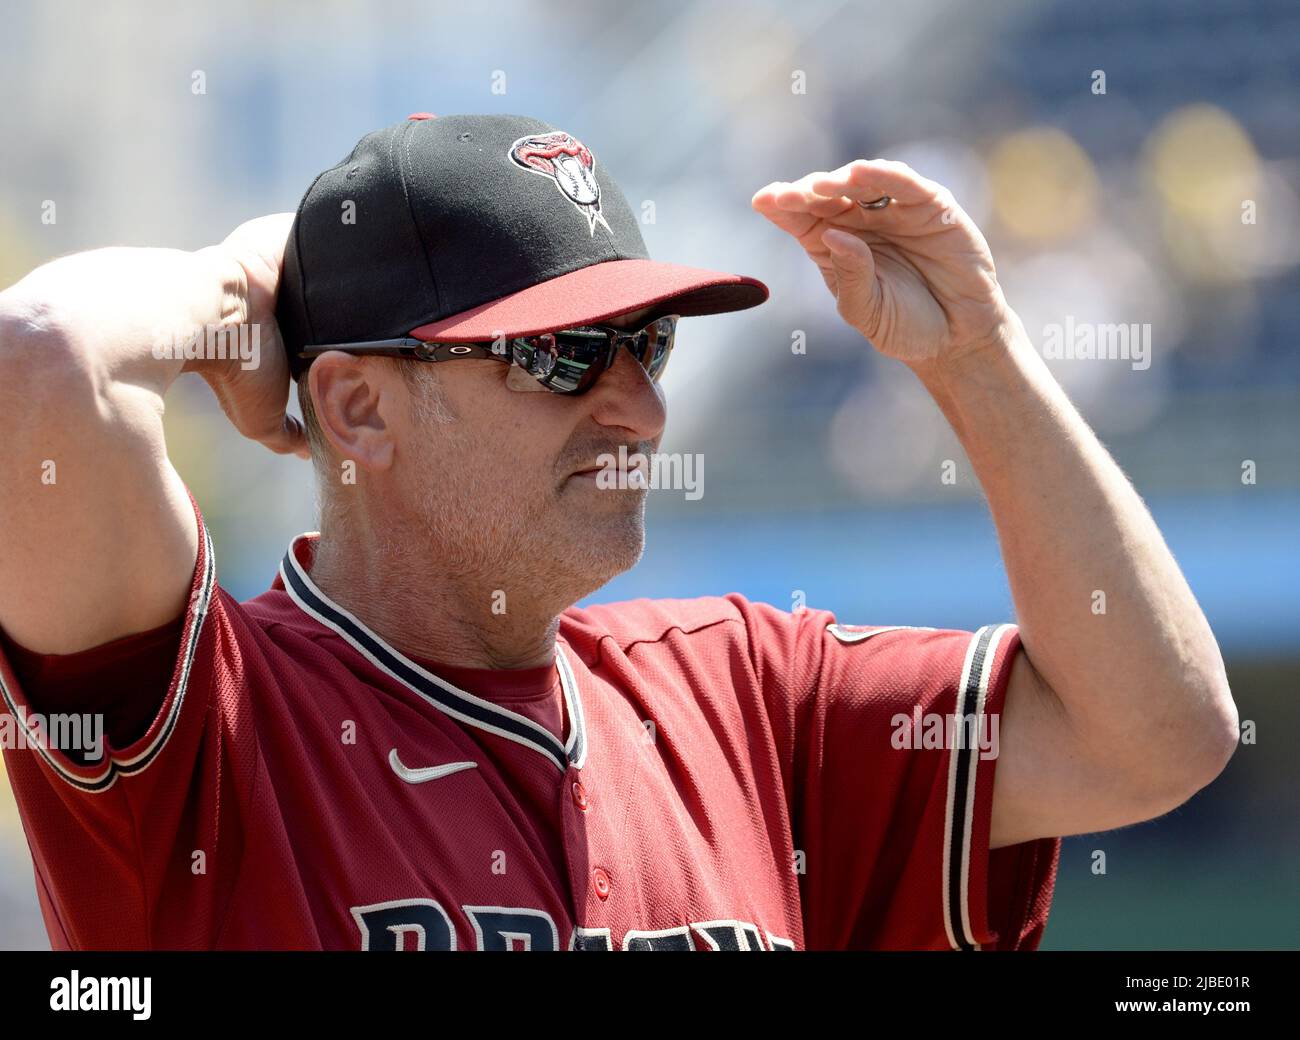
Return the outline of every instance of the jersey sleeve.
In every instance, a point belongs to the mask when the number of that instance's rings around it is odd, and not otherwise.
[[[150,631],[132,634],[100,646],[70,654],[40,654],[18,644],[0,629],[0,650],[12,666],[17,686],[23,693],[30,707],[46,715],[57,713],[101,714],[104,719],[104,733],[115,746],[126,746],[142,736],[152,722],[168,690],[185,620],[182,616]]]
[[[211,542],[196,505],[200,550],[166,688],[132,698],[132,711],[144,711],[136,720],[115,717],[91,673],[84,674],[85,698],[60,683],[59,696],[46,703],[38,686],[26,692],[11,661],[0,648],[0,721],[8,730],[3,759],[33,859],[37,890],[53,947],[61,949],[205,948],[215,943],[242,852],[241,805],[247,806],[256,774],[256,749],[245,685],[238,681],[242,653],[252,652],[240,607],[217,584]]]
[[[994,850],[988,849],[1000,722],[1011,665],[1021,646],[1015,625],[990,625],[975,632],[841,625],[829,611],[809,610],[793,613],[732,597],[744,617],[752,659],[783,761],[804,906],[807,948],[910,949],[1033,949],[1039,944],[1050,905],[1061,841],[1052,837]]]

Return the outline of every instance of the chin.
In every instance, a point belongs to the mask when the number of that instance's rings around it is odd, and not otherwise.
[[[582,590],[574,596],[575,601],[597,590],[613,578],[635,566],[643,553],[645,540],[644,518],[641,510],[617,517],[592,518],[585,530],[589,538],[579,543],[571,543],[562,568],[571,570],[575,586],[582,586]],[[583,525],[579,524],[574,530],[583,532]]]

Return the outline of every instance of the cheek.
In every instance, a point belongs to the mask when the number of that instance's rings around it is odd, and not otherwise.
[[[437,432],[440,444],[435,453],[445,460],[445,465],[481,494],[500,499],[503,494],[525,499],[554,488],[557,463],[573,458],[569,446],[574,430],[573,402],[541,389],[535,392],[509,390],[505,376],[515,368],[471,373],[480,379],[471,386],[458,384],[448,387],[447,399],[458,419]],[[529,387],[538,385],[529,376]]]
[[[555,440],[555,430],[546,435],[540,431],[536,417],[499,412],[491,417],[480,415],[473,424],[461,419],[455,436],[433,453],[429,463],[434,479],[438,479],[437,470],[443,470],[442,480],[457,487],[457,497],[462,500],[475,499],[485,503],[490,500],[494,509],[513,503],[521,504],[549,493],[554,483],[555,463],[564,442]]]
[[[511,393],[507,406],[501,409],[491,429],[483,431],[483,436],[495,438],[500,464],[521,481],[532,482],[536,476],[548,481],[558,461],[564,457],[573,434],[573,417],[570,413],[571,402],[546,391],[539,393]]]

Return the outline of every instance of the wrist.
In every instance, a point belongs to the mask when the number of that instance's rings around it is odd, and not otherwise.
[[[1038,355],[1018,317],[1010,313],[995,334],[941,359],[910,365],[947,420],[973,461],[991,444],[1004,446],[1022,437],[1037,413],[1061,393],[1042,358]]]
[[[925,386],[933,392],[949,393],[957,387],[998,381],[1011,371],[1020,368],[1023,361],[1036,352],[1021,321],[1015,312],[1007,308],[1005,317],[988,335],[965,344],[955,345],[939,357],[912,362],[908,365]]]
[[[204,341],[211,340],[213,333],[235,330],[249,319],[247,274],[234,254],[222,244],[200,249],[191,254],[196,284],[203,286],[201,294],[206,300],[196,309],[205,319],[194,323],[193,333]],[[212,358],[199,350],[199,356],[187,358],[181,368],[182,372],[197,372],[209,379],[230,364],[228,359]]]

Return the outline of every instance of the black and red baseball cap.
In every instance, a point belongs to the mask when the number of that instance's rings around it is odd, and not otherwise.
[[[296,355],[304,346],[403,338],[469,343],[544,332],[595,322],[644,307],[685,316],[737,311],[758,305],[768,297],[767,288],[757,279],[650,259],[631,207],[607,170],[582,141],[537,119],[510,115],[417,115],[365,136],[344,160],[320,174],[304,194],[288,241],[276,312],[295,379],[307,364]]]

